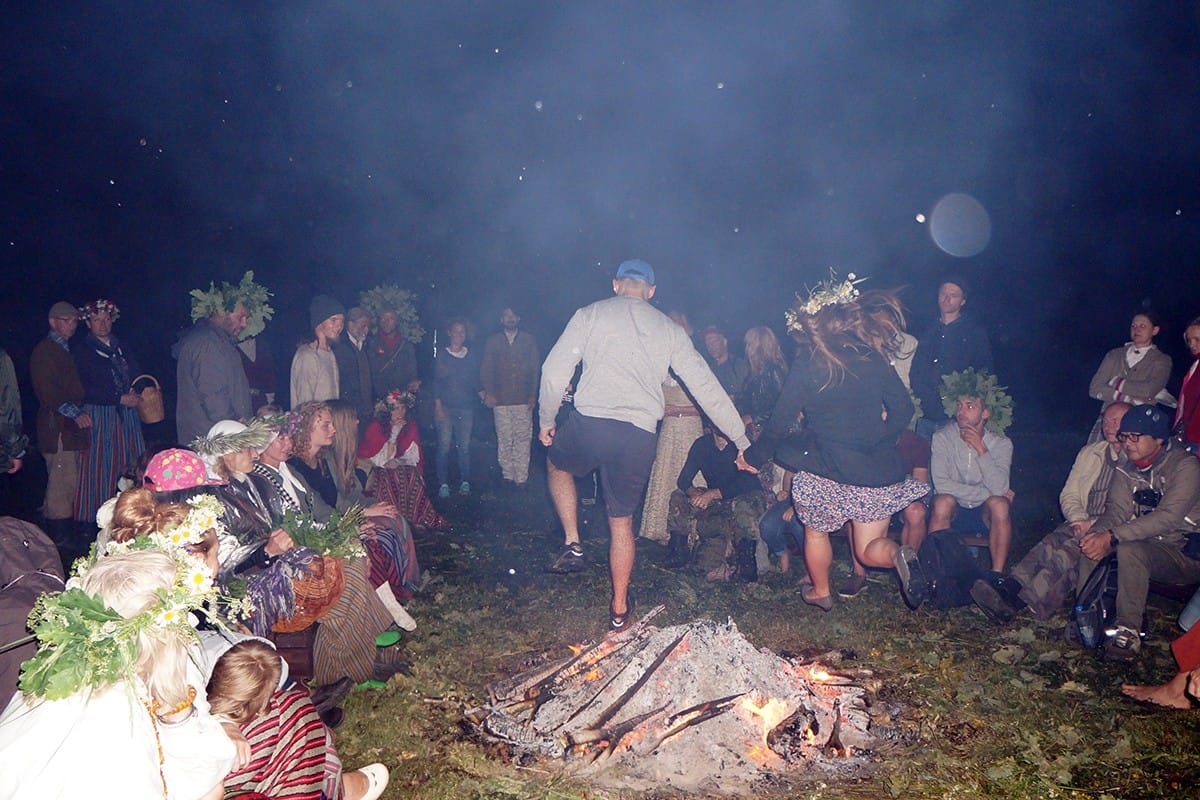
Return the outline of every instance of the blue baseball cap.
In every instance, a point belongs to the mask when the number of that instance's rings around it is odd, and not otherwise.
[[[1135,433],[1148,435],[1156,439],[1166,439],[1170,436],[1171,424],[1166,414],[1154,404],[1138,405],[1127,411],[1121,421],[1119,433]]]
[[[651,286],[655,285],[655,276],[653,268],[645,261],[638,259],[633,259],[622,262],[619,266],[616,273],[616,279],[630,278],[644,281]]]

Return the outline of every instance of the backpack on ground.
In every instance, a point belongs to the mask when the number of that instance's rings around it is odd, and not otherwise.
[[[1116,615],[1117,575],[1117,561],[1115,553],[1111,553],[1097,564],[1079,592],[1068,623],[1067,634],[1068,638],[1081,644],[1086,648],[1093,649],[1104,641],[1106,629],[1112,627]]]
[[[950,529],[929,534],[924,541],[918,553],[922,569],[929,584],[929,598],[925,603],[935,608],[946,609],[972,604],[970,592],[973,583],[983,575],[976,558],[963,542],[961,533]]]
[[[0,654],[0,708],[4,707],[15,692],[21,663],[36,653],[36,644],[31,643],[10,649],[5,647],[27,636],[26,619],[38,597],[43,593],[62,591],[64,587],[62,566],[56,545],[38,528],[27,522],[11,517],[0,517],[0,648],[5,648]]]

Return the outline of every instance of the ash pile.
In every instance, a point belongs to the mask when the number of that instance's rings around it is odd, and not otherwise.
[[[756,781],[775,773],[799,769],[830,769],[864,761],[874,743],[862,687],[845,675],[832,674],[818,664],[800,664],[751,645],[733,624],[702,620],[660,629],[649,624],[661,605],[630,629],[580,649],[578,653],[547,662],[489,686],[490,704],[465,712],[483,736],[507,744],[514,758],[559,761],[566,772],[602,785],[638,789],[673,788],[688,792],[742,794]]]

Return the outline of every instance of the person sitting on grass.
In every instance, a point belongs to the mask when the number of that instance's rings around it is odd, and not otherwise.
[[[955,418],[936,431],[932,439],[931,472],[935,492],[929,526],[931,532],[953,529],[963,533],[988,533],[992,571],[1000,573],[1004,571],[1012,535],[1011,505],[1014,495],[1009,484],[1013,446],[1004,433],[1011,420],[1011,400],[992,374],[969,369],[944,376],[942,384],[943,408]]]
[[[671,532],[671,550],[700,543],[703,533],[716,540],[716,548],[700,548],[703,554],[701,565],[710,580],[728,580],[736,574],[744,580],[756,580],[758,568],[767,568],[766,546],[759,547],[758,520],[768,508],[760,480],[750,473],[739,470],[736,461],[739,449],[717,430],[693,443],[670,500],[668,525]],[[752,553],[761,548],[762,564],[750,557],[741,571],[730,560],[736,545],[742,548],[742,542],[748,542]],[[692,486],[697,473],[703,474],[707,488]],[[700,531],[700,521],[711,522],[704,532]]]
[[[19,692],[0,716],[0,796],[20,800],[59,797],[132,798],[136,800],[221,800],[224,775],[241,760],[242,734],[225,728],[211,714],[202,692],[202,676],[190,667],[187,651],[196,634],[189,621],[194,610],[211,607],[216,598],[211,576],[214,565],[194,556],[182,546],[152,545],[145,539],[145,548],[78,562],[66,591],[41,596],[29,620],[40,643],[38,653],[23,665]],[[199,532],[193,525],[179,539],[191,544]],[[205,531],[205,547],[215,551],[215,537]]]
[[[248,639],[233,645],[214,664],[206,687],[212,713],[236,725],[249,744],[249,757],[245,764],[229,772],[224,779],[225,794],[256,793],[263,796],[289,800],[376,800],[388,785],[389,773],[383,764],[375,763],[351,772],[343,772],[331,731],[322,723],[308,693],[298,688],[279,689],[280,659],[275,650],[262,640]]]

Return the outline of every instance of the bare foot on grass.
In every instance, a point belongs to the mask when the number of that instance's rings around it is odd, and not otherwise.
[[[1173,708],[1188,709],[1192,708],[1192,703],[1185,693],[1189,674],[1185,672],[1180,672],[1168,682],[1158,685],[1144,685],[1122,684],[1122,692],[1133,699]]]

